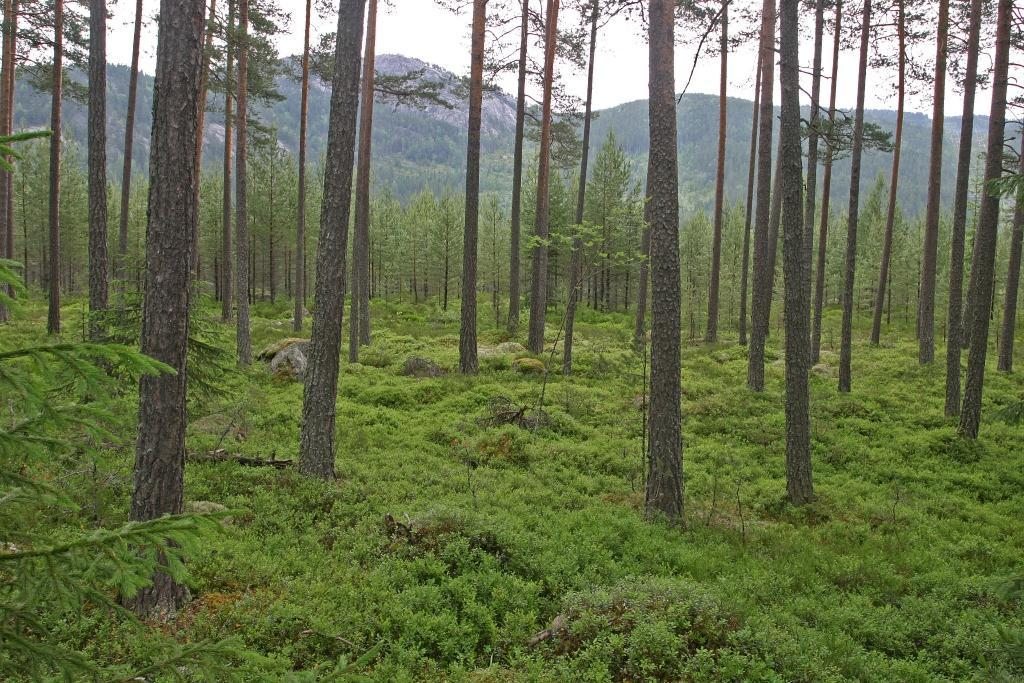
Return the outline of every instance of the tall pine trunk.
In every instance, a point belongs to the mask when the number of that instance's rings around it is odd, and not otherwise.
[[[997,193],[985,191],[982,195],[976,234],[976,257],[971,269],[977,274],[974,299],[967,302],[970,316],[966,322],[970,329],[970,346],[959,433],[969,438],[977,438],[980,429],[982,396],[988,343],[990,310],[993,298],[994,268],[999,223],[1000,197]],[[993,181],[1001,177],[1008,84],[1009,50],[1013,5],[1012,0],[999,0],[990,116],[984,180],[986,188]]]
[[[148,215],[145,293],[140,347],[144,354],[171,366],[176,373],[142,377],[139,389],[140,402],[131,519],[141,521],[182,512],[186,415],[186,353],[189,328],[190,266],[196,216],[192,195],[198,191],[198,179],[195,175],[194,152],[197,136],[199,85],[202,59],[202,34],[203,0],[160,0],[156,77],[160,85],[154,104],[150,167],[151,178]],[[131,602],[135,610],[146,617],[172,613],[183,604],[188,590],[158,570],[151,585],[142,589]]]
[[[747,311],[749,280],[751,229],[754,207],[754,191],[757,168],[757,151],[759,135],[759,124],[762,64],[764,54],[763,50],[759,50],[755,80],[750,150],[749,157],[742,261],[741,274],[738,330],[739,330],[739,345],[747,345]]]
[[[793,505],[802,505],[814,500],[812,476],[808,378],[810,366],[809,338],[810,266],[809,260],[808,233],[803,227],[802,166],[799,90],[799,29],[798,16],[799,0],[781,0],[780,7],[780,69],[781,101],[779,189],[782,194],[784,292],[786,391],[786,469],[788,498]]]
[[[565,334],[563,354],[563,374],[567,376],[571,374],[575,313],[580,296],[583,276],[582,262],[584,245],[580,231],[582,227],[585,205],[590,141],[593,86],[599,11],[598,0],[593,0],[591,7],[587,89],[583,127],[580,173],[579,177],[575,218],[576,229],[573,239],[569,275],[569,293],[565,318]]]
[[[216,16],[216,0],[210,0],[209,10],[204,22],[205,42],[201,72],[201,77],[199,97],[199,108],[197,137],[195,153],[195,173],[200,185],[200,191],[196,193],[194,200],[196,204],[195,210],[198,217],[200,207],[203,149],[208,91],[209,73],[213,47],[214,23]],[[194,277],[199,278],[201,265],[199,223],[197,219],[194,240],[196,246],[193,256],[192,268]]]
[[[817,178],[819,131],[821,123],[820,110],[820,95],[821,83],[825,0],[816,0],[811,95],[808,137],[808,156],[806,180],[806,192],[803,223],[807,235],[805,244],[807,251],[806,258],[809,269],[813,256],[814,218],[816,202],[816,188]]]
[[[645,494],[645,511],[648,517],[663,517],[673,523],[684,523],[682,467],[680,360],[680,270],[678,244],[678,185],[676,111],[674,87],[674,2],[670,0],[650,0],[649,45],[649,110],[650,146],[649,185],[650,191],[652,304],[651,381],[648,454],[648,476]]]
[[[983,10],[982,0],[972,0],[964,83],[963,106],[951,235],[950,281],[948,294],[945,411],[947,417],[960,415],[962,315],[963,272],[969,182],[972,160],[972,146],[974,134],[974,108],[976,95],[980,34]]]
[[[130,200],[133,160],[134,134],[138,84],[143,4],[143,0],[136,0],[133,41],[124,142],[124,154],[121,186],[118,241],[118,278],[122,281],[121,286],[125,285],[128,278],[127,262],[128,244],[128,229],[130,214]]]
[[[486,0],[474,0],[473,8],[469,107],[468,126],[462,284],[461,319],[459,344],[460,372],[464,374],[476,374],[478,370],[477,345],[477,272],[480,178],[480,158],[483,85],[483,69],[486,23]]]
[[[339,6],[327,148],[315,284],[315,302],[302,412],[302,425],[300,441],[299,470],[303,475],[325,479],[334,479],[334,455],[335,416],[345,291],[345,268],[350,215],[357,112],[358,107],[363,23],[366,0],[339,0]]]
[[[879,276],[874,305],[871,339],[872,345],[878,345],[880,341],[881,324],[885,295],[889,278],[889,272],[897,204],[897,195],[902,146],[906,82],[906,43],[904,5],[904,0],[897,0],[898,67],[897,106],[895,133],[888,202]]]
[[[48,333],[54,335],[61,332],[60,301],[61,271],[60,228],[61,156],[63,62],[64,0],[55,0],[53,7],[54,11],[54,33],[51,112],[51,125],[49,183],[49,281]]]
[[[543,82],[543,101],[541,115],[541,133],[538,168],[535,227],[535,233],[540,243],[533,247],[531,282],[531,291],[528,348],[532,353],[539,353],[543,351],[548,288],[548,248],[546,244],[549,231],[550,194],[549,190],[552,123],[551,118],[553,75],[557,43],[557,20],[560,0],[548,0],[546,16],[545,56]]]
[[[850,191],[847,222],[847,241],[845,259],[839,378],[839,392],[847,392],[851,391],[852,374],[852,335],[853,301],[855,294],[855,278],[860,186],[864,130],[864,108],[871,13],[871,0],[865,0],[863,11],[860,41],[860,52],[858,72],[858,86],[851,156]]]
[[[88,196],[89,230],[88,244],[89,260],[89,309],[92,317],[107,309],[108,300],[107,217],[106,138],[106,0],[89,0],[89,57],[88,62],[89,78],[88,113]],[[97,340],[102,336],[102,327],[95,318],[90,321],[90,337]]]
[[[233,316],[234,289],[232,261],[234,257],[233,253],[232,152],[232,144],[234,133],[233,92],[235,43],[234,35],[235,27],[235,9],[237,0],[228,0],[228,12],[225,33],[226,69],[225,73],[224,138],[222,197],[222,243],[221,268],[222,322],[229,322]]]
[[[1009,259],[998,361],[998,370],[1005,372],[1012,372],[1019,281],[1020,275],[1022,244],[1024,240],[1024,190],[1017,192],[1013,221]],[[1018,174],[1024,178],[1024,142],[1022,142],[1018,164]],[[1024,129],[1022,129],[1021,141],[1024,141]]]
[[[252,360],[249,313],[249,234],[247,200],[247,192],[248,108],[247,104],[249,49],[249,0],[239,0],[239,38],[238,63],[235,176],[236,183],[235,232],[236,272],[236,346],[238,363],[242,366],[249,366]]]
[[[515,333],[518,328],[520,315],[521,265],[521,212],[523,160],[527,63],[529,28],[529,0],[522,0],[516,117],[513,164],[513,179],[511,213],[509,297],[508,328],[509,333]]]
[[[764,0],[762,11],[761,42],[761,93],[759,118],[757,196],[754,239],[752,299],[751,304],[751,335],[748,359],[748,387],[755,391],[764,391],[764,362],[765,344],[768,332],[772,282],[775,277],[772,266],[770,217],[772,176],[773,95],[774,85],[776,9],[775,0]]]
[[[296,333],[302,330],[305,310],[305,291],[304,282],[306,265],[305,261],[306,195],[306,163],[308,128],[308,103],[310,60],[310,40],[312,0],[306,0],[302,65],[299,143],[298,158],[297,207],[295,261],[293,290],[294,302],[293,329]]]
[[[718,152],[715,193],[715,212],[713,225],[712,256],[709,290],[707,327],[705,340],[710,343],[717,342],[718,332],[719,300],[722,234],[725,208],[724,203],[725,170],[726,156],[727,93],[728,81],[728,10],[729,0],[722,0],[721,12],[720,69]]]
[[[832,142],[830,140],[824,162],[822,185],[822,198],[817,245],[817,256],[815,266],[815,288],[813,306],[811,338],[811,364],[816,365],[820,359],[821,333],[824,299],[825,277],[825,265],[827,253],[827,242],[830,214],[831,184],[832,168],[835,156]],[[832,129],[835,123],[839,57],[841,41],[842,13],[842,0],[837,0],[835,12],[829,112],[829,124]]]
[[[349,362],[358,362],[359,346],[370,344],[370,324],[369,309],[370,277],[369,234],[370,178],[375,69],[375,49],[377,0],[368,0],[367,21],[361,84],[359,127],[359,145],[357,157],[355,200],[355,221],[353,235],[352,274],[349,349]]]
[[[949,4],[948,0],[939,0],[939,11],[936,44],[936,63],[935,67],[928,195],[925,218],[925,233],[923,246],[921,292],[919,303],[919,361],[922,365],[934,361],[934,319],[939,221],[941,194],[942,147],[944,130],[945,73],[948,54],[947,44]]]
[[[11,46],[15,38],[15,12],[12,0],[4,0],[3,13],[2,67],[0,65],[0,134],[10,135],[12,131],[13,89],[12,75],[15,67],[15,53]],[[0,257],[12,260],[14,252],[13,243],[13,197],[12,173],[5,169],[0,169]],[[0,301],[0,322],[7,322],[9,314],[5,305]],[[22,264],[27,282],[27,262]],[[8,297],[13,293],[13,288],[7,287]]]

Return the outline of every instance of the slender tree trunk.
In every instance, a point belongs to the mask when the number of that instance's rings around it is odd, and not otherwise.
[[[369,233],[370,176],[375,67],[375,49],[377,0],[368,0],[366,35],[362,68],[359,128],[359,148],[357,158],[355,202],[355,223],[353,235],[352,274],[349,349],[349,362],[358,362],[359,346],[370,344],[369,310],[370,276]]]
[[[2,66],[0,68],[0,134],[10,135],[12,131],[11,120],[14,95],[12,73],[15,67],[14,60],[15,54],[11,46],[16,34],[14,8],[12,0],[4,0],[3,15]],[[9,259],[13,259],[13,188],[11,173],[5,169],[0,169],[0,240],[0,256]],[[5,305],[0,301],[0,322],[6,322],[10,317]],[[27,284],[27,271],[28,265],[27,260],[22,265]],[[8,297],[13,293],[13,287],[7,287]]]
[[[944,121],[945,75],[948,53],[947,44],[949,4],[948,0],[939,0],[939,11],[936,44],[936,63],[935,67],[928,198],[925,217],[925,233],[923,249],[921,296],[919,303],[919,362],[924,365],[934,361],[934,318],[940,203],[940,194]]]
[[[191,226],[197,219],[192,195],[199,190],[194,168],[194,151],[197,137],[199,81],[201,69],[203,0],[160,0],[156,77],[161,86],[154,104],[150,168],[151,178],[147,235],[145,292],[141,338],[142,353],[170,365],[177,373],[143,377],[140,381],[140,405],[131,520],[148,520],[182,512],[186,414],[186,353],[189,330],[190,263],[194,234]],[[184,602],[188,591],[164,573],[156,573],[152,585],[141,590],[131,603],[137,612],[145,616],[173,613]]]
[[[815,288],[813,308],[811,339],[811,363],[815,366],[820,360],[821,332],[825,283],[825,265],[827,253],[827,241],[830,213],[831,178],[834,159],[833,142],[828,142],[823,172],[822,187],[822,199],[819,226],[817,257],[815,267]],[[841,40],[842,10],[842,0],[837,0],[835,11],[835,29],[833,45],[829,113],[830,128],[835,124],[839,56]]]
[[[203,150],[210,64],[212,55],[214,30],[213,23],[216,18],[216,0],[210,0],[209,10],[204,23],[205,39],[199,97],[199,108],[198,131],[195,154],[195,173],[200,190],[195,195],[195,212],[199,217],[200,207],[202,168]],[[195,247],[192,266],[193,275],[198,280],[200,276],[201,260],[200,222],[197,218],[195,226],[196,234],[194,238]]]
[[[728,12],[729,0],[722,0],[721,13],[719,118],[718,145],[718,159],[716,177],[714,225],[713,229],[711,269],[709,291],[707,328],[705,340],[710,343],[717,342],[718,332],[719,298],[722,236],[724,213],[724,196],[726,148],[727,102],[728,74]]]
[[[548,249],[546,242],[548,238],[550,201],[549,190],[551,134],[551,111],[553,76],[557,42],[557,20],[560,0],[548,0],[546,16],[545,58],[543,84],[543,100],[541,116],[541,135],[538,168],[537,200],[535,224],[536,237],[542,242],[533,248],[528,349],[534,353],[542,352],[544,345],[544,333],[547,303]]]
[[[844,279],[839,378],[839,391],[848,393],[851,389],[853,299],[855,294],[856,243],[857,239],[861,168],[864,130],[864,108],[871,13],[871,0],[865,0],[863,11],[861,32],[857,98],[851,157],[851,172]]]
[[[459,344],[460,360],[460,372],[464,374],[476,374],[478,370],[477,343],[477,267],[480,179],[480,158],[483,85],[483,70],[486,24],[486,0],[474,0],[473,10],[468,130],[462,284],[461,319]]]
[[[298,185],[295,262],[293,291],[294,301],[293,331],[298,332],[302,330],[305,310],[305,294],[304,281],[306,265],[305,258],[306,188],[306,163],[308,128],[308,101],[310,66],[310,37],[312,0],[306,0],[302,70],[298,164]]]
[[[234,41],[236,0],[228,0],[228,11],[226,31],[226,57],[224,117],[225,125],[223,166],[222,229],[222,287],[222,322],[231,321],[234,301],[234,289],[232,261],[234,257],[233,248],[232,161],[232,146],[234,121],[233,110],[233,91],[235,46]]]
[[[651,171],[648,163],[645,185],[643,218],[644,222],[641,239],[641,257],[639,268],[637,290],[637,305],[634,329],[634,347],[644,353],[646,348],[646,330],[645,319],[647,308],[651,238],[650,231],[650,185]]]
[[[675,83],[674,78],[674,3],[670,0],[650,0],[649,45],[650,92],[649,99],[650,152],[649,171],[651,233],[652,322],[650,415],[649,422],[648,473],[645,497],[645,510],[648,517],[663,517],[673,523],[684,523],[680,398],[680,274],[678,240],[678,184]]]
[[[1019,281],[1021,264],[1022,246],[1024,242],[1024,190],[1017,193],[1013,222],[1004,305],[998,360],[998,370],[1005,372],[1012,372]],[[1019,158],[1018,175],[1024,178],[1024,142],[1022,142]],[[1024,133],[1020,136],[1024,141]]]
[[[786,370],[786,465],[788,498],[793,505],[802,505],[814,500],[812,476],[808,378],[810,366],[809,330],[810,277],[809,248],[805,243],[810,235],[803,227],[802,168],[799,91],[799,24],[798,16],[799,0],[780,0],[781,40],[780,78],[781,88],[780,160],[778,174],[783,201],[784,310],[786,334],[785,354]]]
[[[749,159],[742,262],[741,273],[739,315],[739,345],[747,345],[747,307],[749,286],[748,282],[750,251],[751,224],[754,208],[754,193],[759,125],[762,65],[764,52],[759,49],[754,91],[753,117],[751,129],[751,139]]]
[[[1000,198],[997,193],[983,192],[976,234],[976,259],[972,269],[977,272],[977,286],[974,300],[968,300],[968,310],[971,316],[967,321],[971,330],[964,398],[959,430],[962,435],[972,439],[977,438],[980,427],[982,394],[988,345],[990,309],[992,304],[994,276],[994,265],[998,233]],[[1002,162],[1007,101],[1009,54],[1013,8],[1013,0],[999,0],[992,88],[992,95],[984,180],[986,185],[1002,176]]]
[[[345,270],[350,211],[356,128],[356,115],[359,104],[360,58],[365,0],[339,0],[339,9],[321,218],[315,285],[315,302],[303,404],[299,465],[300,472],[307,476],[330,479],[335,477],[334,456],[335,415],[345,292]]]
[[[592,0],[590,21],[591,25],[589,49],[587,89],[583,127],[580,174],[579,178],[575,219],[576,231],[573,238],[569,277],[569,293],[565,318],[565,328],[563,358],[563,374],[567,376],[571,374],[575,313],[580,296],[583,275],[582,270],[583,250],[584,246],[581,234],[585,205],[587,177],[588,169],[595,59],[599,12],[598,0]]]
[[[13,132],[13,117],[16,95],[17,47],[17,31],[19,11],[19,0],[13,0],[9,17],[10,35],[8,46],[10,67],[7,72],[6,87],[9,93],[8,106],[4,128],[9,133]],[[6,257],[11,260],[15,259],[14,238],[15,227],[14,210],[14,184],[13,174],[9,172],[0,176],[3,180],[8,198],[6,205]],[[23,264],[24,274],[24,280],[27,286],[27,271],[28,267],[27,224],[23,228],[23,234],[25,258]],[[13,285],[8,285],[8,296],[13,299],[16,294]]]
[[[106,0],[90,0],[89,13],[90,34],[89,41],[88,151],[89,259],[89,308],[91,315],[95,315],[105,310],[108,304],[107,214],[106,151]],[[99,339],[103,333],[103,328],[95,318],[90,323],[90,338]]]
[[[513,164],[513,178],[511,216],[510,262],[508,329],[513,335],[518,329],[520,314],[521,267],[520,263],[521,249],[521,200],[525,115],[525,97],[529,27],[529,0],[522,0],[522,4],[516,118]]]
[[[819,131],[821,123],[820,110],[820,95],[821,83],[825,0],[817,0],[815,4],[815,26],[813,55],[810,121],[808,136],[808,155],[805,205],[803,223],[806,234],[805,245],[807,249],[806,258],[809,269],[813,256],[814,220],[816,197]]]
[[[897,113],[893,153],[885,231],[883,241],[880,270],[875,302],[871,339],[872,345],[878,345],[880,341],[880,334],[886,284],[889,278],[889,272],[897,204],[897,195],[901,157],[905,101],[906,47],[904,0],[898,0],[897,5],[898,64]]]
[[[132,175],[134,135],[138,83],[143,4],[143,0],[136,0],[131,68],[129,79],[128,102],[125,127],[124,150],[120,203],[118,243],[118,277],[124,285],[128,277],[127,265],[128,239],[128,229],[130,213],[130,199]]]
[[[249,47],[249,0],[239,0],[239,34],[237,100],[236,143],[235,171],[236,175],[236,202],[235,237],[237,282],[236,295],[236,344],[238,363],[242,366],[250,366],[252,359],[249,314],[249,232],[247,202],[247,122],[248,110],[247,106]]]
[[[951,235],[950,281],[948,294],[945,411],[947,417],[960,415],[962,311],[963,272],[967,210],[967,201],[972,160],[972,145],[974,134],[974,110],[976,91],[980,36],[983,9],[982,0],[972,0],[964,85],[963,106]]]
[[[267,277],[271,304],[276,302],[276,295],[277,267],[275,257],[275,199],[276,161],[273,157],[270,162],[271,165],[269,175],[268,197],[269,205],[267,251]]]
[[[774,275],[772,268],[770,215],[772,176],[773,95],[774,85],[776,9],[775,0],[764,0],[762,12],[761,43],[761,92],[759,120],[757,195],[754,241],[751,337],[748,359],[748,387],[755,391],[764,391],[764,355],[770,312],[771,285]]]
[[[61,334],[60,303],[61,256],[60,245],[60,218],[62,111],[64,4],[63,0],[54,0],[54,17],[53,75],[51,109],[51,129],[53,133],[50,139],[49,216],[49,288],[48,333],[52,335]]]

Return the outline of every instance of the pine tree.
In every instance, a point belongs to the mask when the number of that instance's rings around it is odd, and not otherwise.
[[[335,411],[345,290],[345,273],[359,89],[363,24],[366,0],[339,0],[327,153],[315,285],[315,304],[303,403],[299,469],[304,475],[327,479],[335,477],[334,458]]]
[[[678,237],[678,183],[674,62],[674,3],[669,0],[649,0],[650,134],[650,202],[652,305],[651,377],[648,462],[648,474],[645,497],[645,510],[648,517],[661,516],[674,523],[683,523],[682,447],[680,403],[680,287]]]

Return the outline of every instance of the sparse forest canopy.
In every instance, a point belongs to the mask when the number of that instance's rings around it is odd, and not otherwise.
[[[1017,0],[691,0],[135,0],[0,0],[0,678],[7,680],[475,680],[540,681],[1021,680],[1024,676],[1024,435],[1020,284],[1024,245],[1024,10]],[[648,89],[647,99],[606,98],[627,79]],[[871,106],[891,94],[893,111]]]

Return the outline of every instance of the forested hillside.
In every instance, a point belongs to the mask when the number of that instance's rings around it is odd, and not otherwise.
[[[387,188],[403,203],[426,186],[436,193],[459,186],[465,173],[466,103],[454,96],[452,110],[434,105],[423,111],[408,105],[390,106],[386,103],[376,108],[373,132],[374,187]],[[717,98],[711,95],[685,94],[678,107],[680,195],[684,212],[712,208],[716,161],[714,139],[717,134]],[[515,100],[504,93],[487,94],[481,177],[482,191],[503,194],[511,181]],[[596,112],[590,150],[594,154],[610,130],[616,134],[640,179],[647,166],[647,101],[637,101]],[[904,214],[911,218],[923,210],[927,196],[928,158],[916,152],[927,147],[931,126],[927,116],[913,113],[907,115],[899,201]],[[730,202],[743,200],[746,185],[752,108],[750,100],[730,98],[727,137],[727,196]],[[279,143],[293,154],[297,149],[300,85],[294,77],[279,77],[276,86],[284,99],[256,107],[255,116],[275,132]],[[326,148],[330,88],[315,77],[311,83],[309,108],[310,159],[320,160]],[[108,72],[108,134],[113,139],[122,139],[129,69],[112,64]],[[48,94],[34,91],[27,82],[18,82],[15,126],[37,128],[48,126]],[[951,205],[961,118],[948,116],[945,127],[942,196],[944,205]],[[426,76],[457,87],[456,75],[418,60],[395,55],[380,55],[376,63],[382,73],[403,73],[428,68]],[[223,110],[219,98],[211,96],[204,159],[212,168],[223,153]],[[865,153],[862,183],[866,191],[879,174],[886,173],[892,160],[888,153],[870,149]],[[69,101],[65,109],[65,132],[72,138],[84,144],[86,116],[84,103]],[[149,123],[142,117],[136,120],[135,168],[145,173],[149,150]],[[849,163],[836,163],[831,195],[838,202],[848,193]],[[139,111],[151,111],[153,78],[143,74],[139,86]],[[868,110],[865,118],[890,132],[894,129],[894,111]],[[107,160],[112,172],[121,168],[120,149],[112,148]],[[980,140],[986,129],[986,118],[975,118],[976,137]]]

